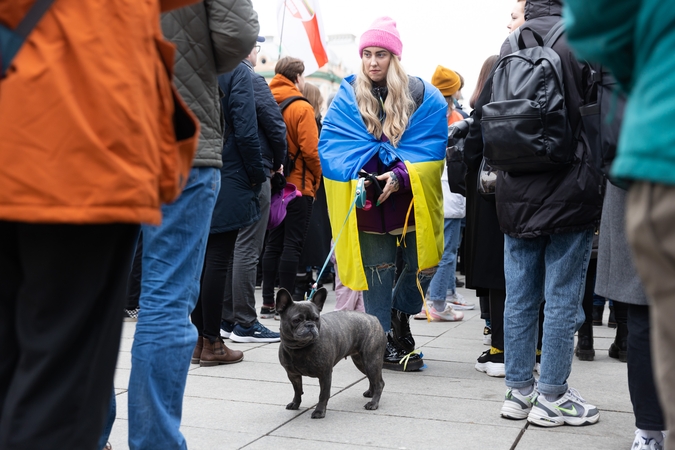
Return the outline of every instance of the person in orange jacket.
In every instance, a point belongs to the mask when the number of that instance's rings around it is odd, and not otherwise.
[[[262,262],[263,280],[262,288],[263,306],[269,310],[274,304],[274,285],[278,273],[280,286],[293,293],[298,265],[309,225],[315,193],[320,184],[322,173],[318,153],[318,134],[314,110],[308,101],[299,100],[291,103],[284,109],[283,116],[287,129],[288,159],[294,159],[295,163],[286,178],[288,183],[292,183],[302,192],[302,196],[288,203],[286,218],[280,225],[270,230]],[[302,97],[301,91],[305,82],[303,75],[305,68],[301,60],[289,56],[279,59],[275,67],[275,75],[270,83],[270,88],[278,104],[291,97]]]
[[[199,125],[172,90],[173,45],[163,40],[159,20],[160,12],[194,2],[187,0],[133,2],[60,0],[53,3],[23,44],[0,83],[0,315],[0,449],[55,448],[95,448],[106,416],[120,340],[126,281],[140,223],[160,224],[162,203],[174,200],[181,193],[196,147]],[[13,30],[35,3],[31,0],[0,2],[0,24]]]

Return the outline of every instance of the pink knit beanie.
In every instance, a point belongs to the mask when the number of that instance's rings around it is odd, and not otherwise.
[[[399,33],[396,27],[396,22],[390,17],[385,16],[377,18],[371,25],[370,28],[361,35],[359,47],[359,56],[362,56],[363,49],[367,47],[379,47],[384,48],[401,59],[402,49],[402,44]]]

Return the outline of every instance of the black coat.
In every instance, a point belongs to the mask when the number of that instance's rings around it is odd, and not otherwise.
[[[511,174],[499,171],[496,189],[496,208],[501,230],[510,236],[520,238],[528,238],[559,233],[574,232],[596,227],[599,223],[602,204],[603,178],[597,166],[598,156],[592,154],[590,149],[581,138],[576,144],[575,161],[567,168],[552,172],[529,174]],[[580,124],[579,106],[583,104],[584,92],[590,82],[586,67],[575,59],[563,34],[553,47],[561,59],[565,89],[565,97],[571,129],[577,131]],[[528,0],[525,9],[526,22],[521,26],[521,33],[528,27],[543,36],[561,19],[562,9],[561,0]],[[480,120],[482,116],[482,105],[489,103],[493,80],[489,77],[477,102],[474,121],[468,140],[476,148],[480,147],[480,152],[474,151],[474,158],[467,162],[476,170],[482,155],[482,140],[480,132]],[[508,39],[503,44],[500,56],[512,53]],[[522,33],[527,42],[528,34]]]
[[[221,101],[225,124],[225,140],[222,153],[221,186],[212,217],[210,233],[220,233],[246,227],[260,219],[260,209],[258,194],[262,183],[266,181],[267,176],[262,159],[258,131],[251,73],[243,61],[232,72],[218,76],[218,82],[223,94]]]
[[[255,100],[255,104],[258,126],[258,136],[263,159],[263,163],[268,171],[268,176],[271,176],[270,171],[277,171],[283,162],[287,151],[286,126],[278,106],[265,79],[262,75],[255,73],[252,66],[246,61],[244,61],[251,73]]]

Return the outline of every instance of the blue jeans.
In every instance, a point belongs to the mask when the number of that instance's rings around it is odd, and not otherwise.
[[[139,314],[132,350],[132,367],[128,390],[129,446],[132,450],[142,448],[187,449],[185,439],[179,430],[181,418],[184,389],[191,356],[197,341],[197,331],[190,321],[190,315],[196,304],[199,292],[201,274],[212,213],[220,186],[220,171],[215,168],[192,168],[185,190],[174,203],[162,207],[162,226],[143,226],[142,283]]]
[[[507,293],[504,314],[504,340],[506,383],[507,387],[521,389],[534,384],[533,371],[537,341],[539,308],[545,297],[544,321],[540,375],[537,389],[542,394],[559,395],[568,391],[567,380],[570,374],[574,349],[574,335],[585,319],[582,307],[586,273],[592,250],[593,230],[544,236],[531,239],[522,239],[505,236],[504,253],[504,268]]]
[[[99,439],[97,450],[103,449],[106,444],[107,443],[113,427],[116,416],[116,402],[115,391],[113,387],[110,402],[108,409],[108,417],[106,418],[106,422],[100,438]]]
[[[445,301],[448,290],[454,294],[456,289],[455,282],[455,278],[457,255],[460,239],[460,231],[462,219],[450,219],[446,218],[444,221],[444,235],[445,243],[444,252],[435,274],[430,283],[428,293],[428,299],[431,301]]]
[[[400,236],[388,234],[373,234],[359,231],[362,261],[368,282],[368,290],[363,292],[364,303],[366,312],[377,317],[385,331],[389,331],[391,327],[391,312],[393,308],[410,315],[418,313],[423,306],[424,299],[417,286],[417,272],[418,264],[416,246],[416,232],[408,232],[405,236],[405,245],[401,243],[404,267],[395,287],[394,282],[396,270],[396,243]],[[423,293],[426,291],[435,269],[428,269],[420,273],[419,279]]]

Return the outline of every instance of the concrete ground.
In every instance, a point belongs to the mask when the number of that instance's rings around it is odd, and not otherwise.
[[[411,320],[411,327],[418,346],[423,351],[427,369],[413,373],[384,371],[385,388],[377,411],[367,411],[363,407],[367,400],[361,395],[367,388],[367,381],[349,360],[342,361],[334,369],[331,397],[325,419],[314,420],[310,417],[319,395],[318,380],[305,377],[303,403],[298,411],[285,410],[285,406],[293,398],[293,389],[277,358],[278,344],[239,344],[226,340],[226,345],[245,352],[245,360],[237,364],[202,368],[195,364],[190,367],[185,394],[181,429],[190,449],[305,449],[309,450],[388,449],[528,449],[571,448],[621,450],[630,448],[634,435],[634,421],[627,385],[626,364],[608,357],[607,352],[616,331],[605,326],[594,327],[596,356],[594,362],[581,362],[575,356],[569,384],[600,409],[600,421],[593,426],[545,429],[530,425],[525,421],[502,420],[499,414],[505,391],[504,379],[490,377],[473,369],[477,358],[487,347],[482,344],[483,320],[473,291],[458,289],[460,293],[477,306],[473,311],[465,311],[464,321],[448,323]],[[115,381],[118,417],[109,440],[115,450],[127,449],[127,388],[131,365],[131,353],[135,324],[127,322],[124,326]],[[332,311],[335,302],[334,292],[329,290],[325,311]],[[262,323],[271,329],[278,330],[279,322],[263,318]],[[258,309],[262,302],[258,291]]]

